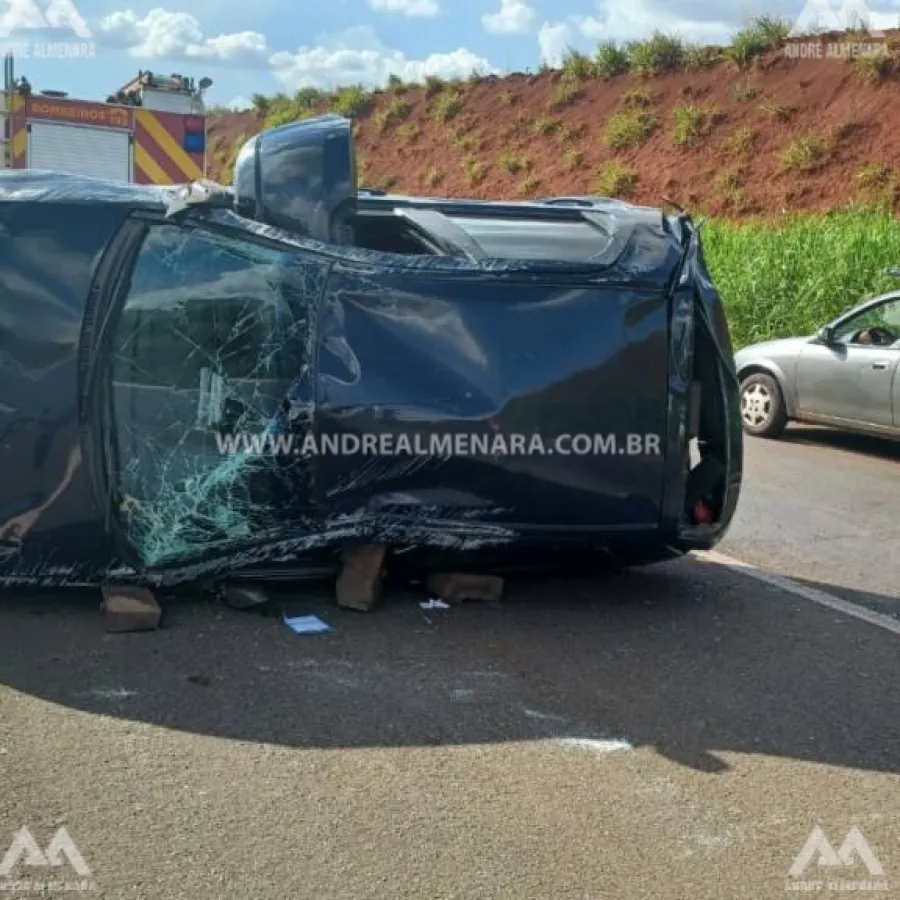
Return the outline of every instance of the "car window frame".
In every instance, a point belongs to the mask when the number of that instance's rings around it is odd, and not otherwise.
[[[147,209],[133,209],[124,219],[118,231],[108,243],[98,263],[86,304],[79,349],[79,418],[84,458],[94,498],[119,559],[134,571],[154,576],[208,562],[207,554],[201,549],[183,562],[164,564],[159,570],[145,564],[120,518],[122,506],[121,487],[118,476],[121,464],[116,437],[118,429],[113,381],[113,356],[111,350],[129,293],[133,274],[150,229],[157,225],[177,224],[291,254],[295,258],[320,257],[314,250],[249,230],[229,227],[192,212],[178,217],[167,216],[164,212]]]
[[[834,335],[834,342],[847,349],[854,348],[868,350],[882,351],[896,348],[900,348],[900,336],[891,344],[865,344],[839,338],[838,334],[840,330],[847,331],[851,334],[857,331],[858,327],[847,328],[848,325],[885,307],[896,303],[900,309],[900,295],[891,295],[858,309],[854,310],[835,321],[831,328]]]
[[[303,255],[303,251],[291,246],[274,242],[257,240],[255,234],[227,234],[218,229],[208,227],[208,223],[200,219],[191,218],[190,220],[178,221],[167,219],[150,220],[146,222],[135,252],[129,262],[122,292],[117,302],[115,327],[111,330],[111,337],[119,336],[123,317],[126,312],[129,300],[133,297],[133,284],[134,276],[147,250],[148,241],[154,229],[167,228],[178,229],[187,235],[191,232],[198,233],[197,239],[201,241],[208,240],[212,245],[217,236],[227,240],[243,243],[286,255],[293,260]],[[149,381],[152,386],[185,389],[162,381],[158,384]],[[237,376],[222,376],[227,379],[243,380]]]

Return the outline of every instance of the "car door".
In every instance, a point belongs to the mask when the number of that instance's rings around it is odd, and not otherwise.
[[[900,357],[900,298],[894,297],[869,306],[837,322],[830,342],[811,342],[804,347],[799,357],[797,374],[798,406],[800,416],[890,429],[896,422],[895,385]]]
[[[111,493],[118,498],[118,527],[139,567],[165,569],[215,557],[227,558],[263,540],[274,540],[287,526],[295,536],[302,534],[304,517],[310,512],[309,474],[303,461],[280,455],[290,447],[275,440],[286,431],[307,428],[312,390],[303,375],[309,371],[309,336],[324,277],[318,257],[243,235],[228,235],[199,224],[152,223],[143,232],[121,294],[115,298],[107,342],[109,403],[103,443],[110,448]]]
[[[379,452],[322,456],[316,476],[332,511],[350,513],[364,507],[440,534],[440,521],[461,523],[474,541],[486,523],[527,529],[650,530],[660,521],[666,459],[662,443],[668,420],[668,299],[664,290],[634,284],[614,291],[574,266],[570,275],[559,265],[486,263],[434,258],[426,268],[387,254],[373,254],[365,265],[345,264],[333,270],[319,326],[317,420],[320,431],[352,444],[373,435],[379,442]]]

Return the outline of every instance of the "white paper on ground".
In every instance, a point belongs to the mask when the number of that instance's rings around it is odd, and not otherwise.
[[[283,618],[284,622],[290,629],[296,633],[305,635],[326,633],[331,631],[331,627],[314,615],[304,616],[288,617],[286,614]]]
[[[432,598],[431,600],[420,602],[420,607],[424,610],[445,610],[450,608],[446,602],[438,598]]]

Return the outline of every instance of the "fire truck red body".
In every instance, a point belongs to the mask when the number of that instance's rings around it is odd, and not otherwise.
[[[149,184],[182,184],[204,177],[205,170],[206,116],[201,92],[212,82],[204,78],[198,91],[191,80],[176,76],[164,77],[141,71],[137,78],[109,97],[106,103],[74,100],[57,91],[34,92],[24,79],[15,80],[12,57],[7,57],[3,99],[4,129],[3,167],[62,171],[122,181]]]

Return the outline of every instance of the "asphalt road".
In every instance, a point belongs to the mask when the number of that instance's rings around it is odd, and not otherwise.
[[[290,611],[318,613],[336,629],[329,636],[297,637],[274,617],[233,613],[200,600],[177,606],[163,631],[148,635],[104,636],[94,599],[10,598],[0,607],[0,870],[7,840],[25,825],[43,850],[63,824],[89,867],[94,897],[143,900],[226,898],[554,898],[772,899],[799,891],[837,898],[858,893],[810,890],[834,880],[885,885],[879,896],[900,897],[900,698],[896,689],[900,635],[715,563],[695,559],[603,578],[512,582],[500,604],[476,604],[425,615],[412,595],[392,595],[384,608],[370,616],[338,612],[320,589],[279,597]],[[889,612],[897,599],[896,529],[889,513],[900,497],[894,451],[835,450],[819,435],[812,443],[748,444],[748,488],[728,553]],[[801,877],[788,872],[817,824],[836,852],[854,825],[873,851],[876,875],[858,857],[827,869],[812,861]],[[29,866],[24,858],[13,870],[14,878],[77,880],[70,866]]]
[[[900,442],[857,436],[820,428],[792,426],[779,441],[746,439],[745,485],[735,523],[720,548],[732,556],[878,610],[900,616]]]

